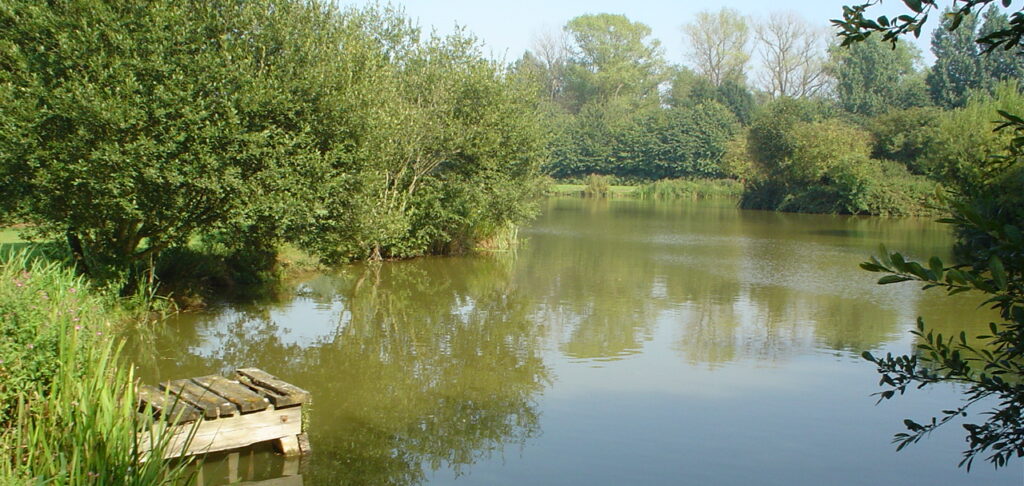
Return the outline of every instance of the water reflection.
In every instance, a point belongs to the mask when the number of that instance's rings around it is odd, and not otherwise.
[[[521,451],[540,437],[542,413],[573,417],[542,405],[547,392],[563,390],[556,402],[584,375],[575,366],[610,368],[607,374],[593,375],[609,399],[624,403],[644,402],[622,391],[642,384],[668,404],[683,382],[700,383],[701,396],[722,398],[720,381],[748,395],[760,378],[753,368],[788,368],[793,361],[826,352],[849,361],[863,350],[905,345],[905,331],[919,313],[941,328],[981,322],[968,300],[930,297],[911,286],[879,287],[855,266],[881,242],[919,256],[946,253],[950,240],[944,228],[925,221],[795,215],[740,211],[729,205],[609,201],[551,200],[542,218],[524,232],[526,243],[517,253],[350,266],[297,283],[288,298],[251,303],[226,303],[201,314],[180,317],[169,330],[137,354],[146,380],[194,376],[246,366],[260,367],[313,392],[311,439],[316,452],[304,467],[305,484],[420,484],[468,474],[475,463],[504,463],[506,449]],[[607,439],[603,424],[579,441],[596,444]],[[793,434],[792,424],[758,432],[767,437]],[[714,414],[705,402],[685,402],[693,414]],[[892,429],[872,431],[883,442]],[[653,437],[634,441],[655,444],[664,438]],[[573,473],[559,470],[548,473],[567,478]],[[701,421],[723,421],[728,417],[709,416]],[[717,404],[722,410],[747,404]],[[833,358],[822,369],[835,369]],[[623,416],[635,413],[624,405]]]
[[[234,306],[209,320],[201,317],[183,325],[173,340],[164,342],[162,371],[148,370],[148,376],[190,376],[212,369],[224,372],[250,363],[310,389],[313,395],[311,440],[316,449],[305,477],[307,484],[418,484],[428,471],[444,467],[460,475],[462,468],[483,457],[501,453],[506,444],[520,444],[539,432],[539,415],[533,399],[550,381],[537,344],[546,329],[529,319],[529,308],[508,276],[513,262],[506,258],[480,258],[455,269],[442,260],[348,267],[343,274],[306,281],[299,286],[301,298],[274,305]],[[309,330],[321,333],[310,340]]]

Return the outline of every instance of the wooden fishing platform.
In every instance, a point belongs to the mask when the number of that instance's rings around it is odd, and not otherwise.
[[[267,441],[274,441],[275,449],[287,456],[309,453],[309,445],[302,423],[302,409],[312,398],[307,391],[279,379],[257,368],[242,368],[235,371],[235,380],[213,375],[163,382],[158,387],[141,386],[138,391],[140,413],[152,413],[160,422],[157,426],[171,425],[171,438],[164,454],[165,458],[179,457],[240,448]],[[151,438],[159,435],[147,433],[139,436],[139,448],[143,453],[152,449]]]

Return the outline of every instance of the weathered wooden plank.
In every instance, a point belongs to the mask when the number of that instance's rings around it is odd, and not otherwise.
[[[305,431],[297,436],[298,444],[299,444],[300,452],[305,455],[311,453],[311,447],[309,441],[308,435]]]
[[[291,435],[289,436],[281,437],[275,440],[274,446],[276,450],[285,456],[296,456],[301,454],[301,451],[298,440],[296,435]]]
[[[270,403],[268,399],[256,393],[249,388],[236,381],[228,379],[218,375],[209,375],[201,377],[192,378],[196,383],[233,403],[240,409],[242,413],[249,413],[266,409]]]
[[[137,393],[140,403],[140,411],[147,405],[149,406],[169,423],[174,424],[193,422],[201,418],[202,412],[176,396],[152,386],[145,385],[138,388]]]
[[[240,454],[236,452],[230,453],[227,457],[228,475],[228,479],[229,483],[233,484],[239,482],[238,466]]]
[[[277,408],[287,407],[309,402],[310,393],[289,383],[285,382],[262,370],[255,368],[243,368],[236,371],[241,381],[263,392]]]
[[[214,419],[220,417],[228,417],[236,414],[238,409],[229,401],[204,388],[192,381],[184,379],[160,383],[162,389],[168,390],[190,404],[203,411],[204,417],[208,419]]]
[[[257,443],[301,434],[301,407],[292,407],[278,410],[269,409],[259,412],[201,422],[196,426],[177,426],[177,431],[171,438],[165,453],[166,458],[227,450],[248,446]],[[140,449],[149,450],[145,440],[140,440]]]

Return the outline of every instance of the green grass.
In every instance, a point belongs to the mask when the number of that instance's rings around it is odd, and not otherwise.
[[[632,186],[614,185],[608,188],[609,197],[631,197],[643,199],[699,199],[722,198],[740,198],[744,190],[743,184],[737,181],[729,179],[666,179],[645,184]],[[582,197],[586,195],[588,186],[583,184],[553,184],[548,187],[547,194],[554,196],[573,196]]]
[[[587,186],[582,184],[554,184],[548,187],[547,194],[555,196],[582,196]],[[614,197],[628,197],[633,195],[637,189],[637,186],[612,185],[609,189],[610,194]]]
[[[26,241],[19,237],[19,230],[12,228],[5,228],[0,230],[0,244],[22,243]]]

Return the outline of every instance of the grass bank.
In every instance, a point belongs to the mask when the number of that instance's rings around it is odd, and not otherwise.
[[[0,484],[102,485],[150,485],[187,480],[183,462],[173,465],[161,460],[142,461],[136,446],[136,433],[149,426],[135,411],[134,378],[130,366],[120,360],[120,344],[115,337],[121,329],[147,319],[151,308],[142,298],[122,299],[111,293],[93,288],[63,263],[33,256],[27,251],[17,251],[0,258]]]
[[[550,184],[546,193],[551,196],[600,197],[623,198],[658,199],[664,200],[683,199],[740,198],[744,192],[744,186],[741,182],[730,179],[668,179],[633,185],[613,185],[610,177],[591,175],[586,179],[584,184]]]

